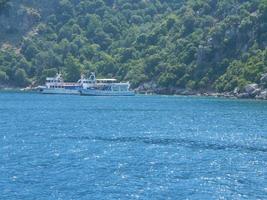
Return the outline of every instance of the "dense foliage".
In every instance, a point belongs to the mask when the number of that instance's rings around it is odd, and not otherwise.
[[[98,76],[112,77],[114,76],[121,80],[130,80],[133,87],[137,87],[141,84],[147,82],[154,82],[158,87],[173,88],[188,88],[196,90],[208,90],[229,91],[237,87],[241,87],[248,83],[259,82],[261,74],[267,72],[267,55],[266,51],[267,41],[267,0],[262,0],[53,0],[53,13],[44,13],[33,34],[26,36],[20,44],[19,49],[9,48],[3,49],[0,54],[0,83],[6,83],[19,86],[25,86],[32,82],[36,84],[43,83],[45,77],[54,75],[58,71],[63,72],[65,79],[69,81],[76,81],[82,73],[93,71],[97,72]],[[39,1],[27,0],[35,3]]]

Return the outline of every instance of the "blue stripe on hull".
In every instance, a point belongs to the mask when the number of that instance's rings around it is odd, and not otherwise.
[[[44,89],[40,92],[43,94],[65,94],[74,95],[78,95],[80,94],[79,90],[70,89],[58,88],[50,88],[48,89]]]
[[[136,94],[132,91],[120,91],[114,92],[116,91],[111,91],[95,90],[88,90],[84,89],[80,91],[81,95],[94,96],[133,96]]]

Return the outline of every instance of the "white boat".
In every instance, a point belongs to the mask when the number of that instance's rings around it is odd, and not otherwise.
[[[46,94],[71,94],[78,95],[80,94],[80,90],[82,87],[80,83],[68,83],[64,82],[62,77],[61,74],[57,74],[56,77],[50,77],[46,78],[46,81],[45,86],[39,86],[38,88],[41,93]]]
[[[82,86],[83,87],[79,90],[81,95],[94,96],[133,96],[135,95],[134,91],[130,91],[130,83],[128,82],[124,82],[126,83],[119,82],[115,79],[96,79],[95,73],[91,73],[89,79],[86,79],[82,78],[79,82]]]

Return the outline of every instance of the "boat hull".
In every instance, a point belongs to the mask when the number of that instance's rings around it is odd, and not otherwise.
[[[75,95],[79,95],[80,93],[78,89],[72,89],[56,88],[48,88],[46,89],[42,89],[41,92],[43,94],[64,94]]]
[[[133,96],[136,94],[132,91],[114,91],[98,90],[82,89],[81,91],[80,89],[80,94],[86,96]]]

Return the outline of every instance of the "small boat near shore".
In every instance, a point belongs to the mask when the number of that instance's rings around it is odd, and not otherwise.
[[[61,74],[57,74],[56,77],[50,77],[46,78],[46,81],[45,86],[38,86],[37,89],[43,94],[67,94],[78,95],[80,94],[79,90],[81,89],[81,85],[78,83],[72,83],[64,82]]]
[[[91,73],[90,77],[86,79],[83,75],[81,78],[77,83],[72,83],[64,82],[63,78],[62,78],[61,74],[57,74],[56,77],[50,77],[46,78],[46,81],[45,86],[39,86],[38,85],[37,90],[43,94],[69,94],[74,95],[97,96],[133,96],[135,95],[134,91],[130,91],[130,83],[128,82],[119,82],[115,79],[96,79],[95,73]]]
[[[115,79],[96,79],[95,73],[91,73],[89,79],[81,79],[81,81],[85,81],[86,82],[81,82],[82,88],[80,89],[80,93],[81,95],[92,96],[133,96],[135,95],[134,91],[130,91],[130,83],[128,82],[119,82]]]

